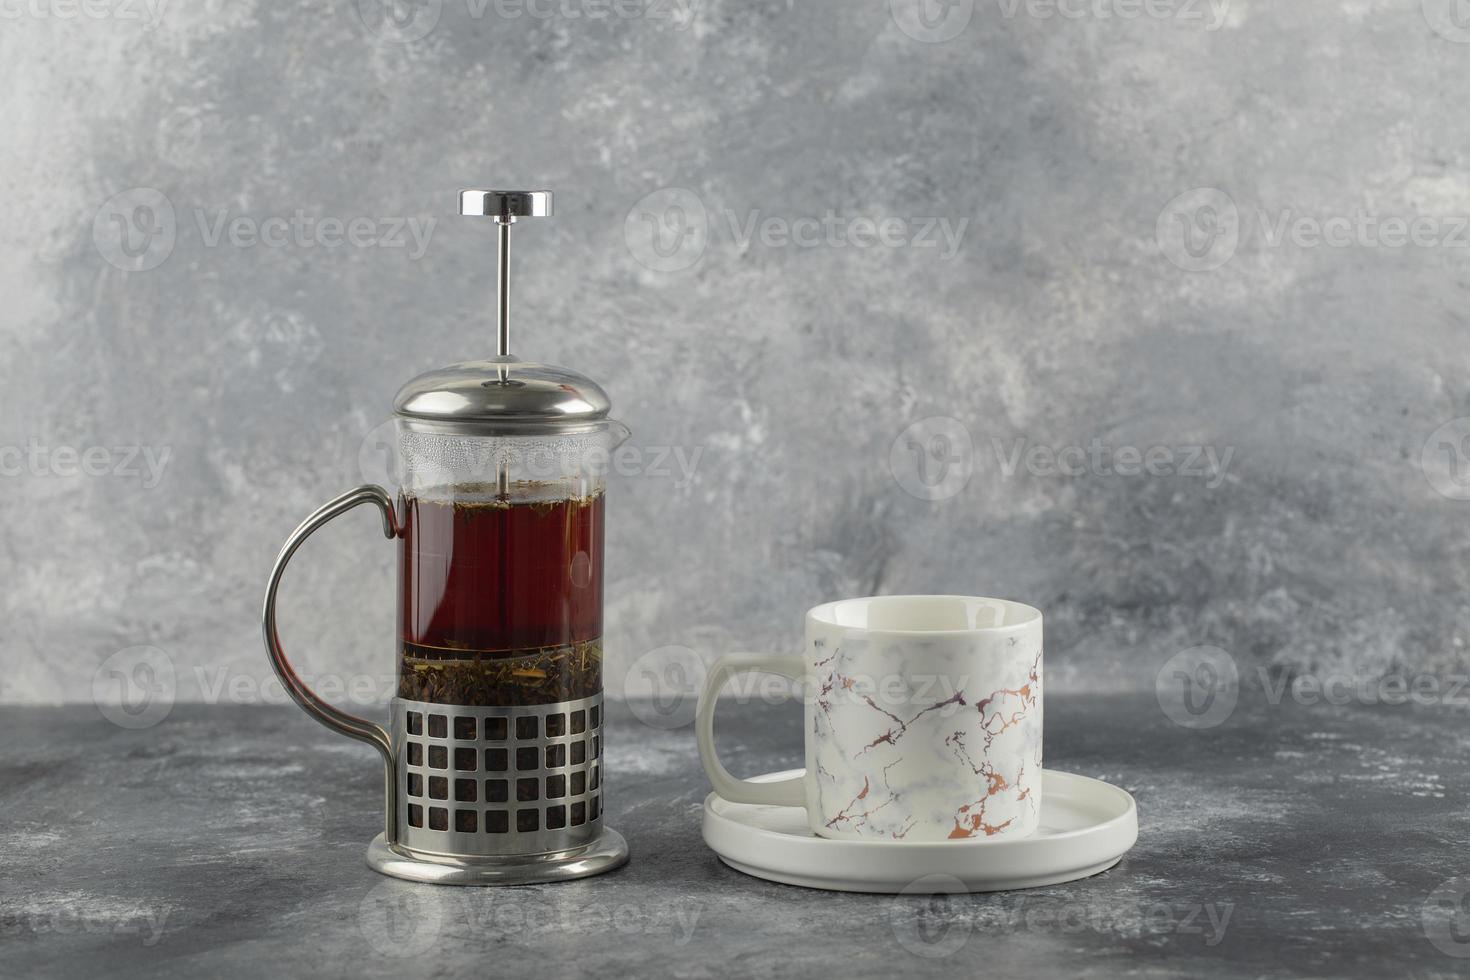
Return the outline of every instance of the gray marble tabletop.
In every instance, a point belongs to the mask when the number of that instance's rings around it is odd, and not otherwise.
[[[363,848],[380,826],[381,773],[372,750],[333,735],[290,707],[176,706],[165,721],[145,731],[120,730],[90,707],[2,709],[0,739],[0,964],[6,977],[450,976],[595,977],[756,975],[929,976],[1470,976],[1470,868],[1470,721],[1462,710],[1410,707],[1315,707],[1246,699],[1226,723],[1204,731],[1181,728],[1166,719],[1152,696],[1048,696],[1047,767],[1102,777],[1132,792],[1140,808],[1139,844],[1114,870],[1068,885],[1012,893],[928,898],[825,893],[751,879],[722,865],[700,840],[700,806],[707,791],[690,729],[649,726],[626,704],[610,709],[608,814],[634,850],[630,865],[601,879],[515,889],[438,889],[381,878],[364,867]],[[769,706],[720,709],[721,740],[732,768],[745,773],[800,765],[798,708]]]

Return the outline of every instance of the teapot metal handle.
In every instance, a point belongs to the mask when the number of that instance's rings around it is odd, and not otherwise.
[[[293,700],[307,713],[332,730],[372,745],[381,753],[385,764],[386,794],[385,840],[397,840],[397,786],[395,760],[390,736],[382,726],[341,710],[321,698],[299,677],[283,651],[277,629],[276,600],[279,586],[287,565],[298,548],[315,531],[336,517],[365,503],[375,504],[381,512],[385,537],[393,539],[400,534],[393,501],[385,490],[375,485],[364,485],[342,494],[320,508],[299,525],[286,541],[276,560],[265,596],[262,620],[264,642],[274,671]]]

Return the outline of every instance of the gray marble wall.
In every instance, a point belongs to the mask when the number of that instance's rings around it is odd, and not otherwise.
[[[378,472],[380,426],[397,385],[420,370],[490,350],[492,228],[454,215],[456,189],[477,184],[556,189],[558,216],[517,230],[517,351],[602,379],[640,450],[610,488],[607,593],[610,693],[658,690],[722,651],[793,648],[804,608],[831,596],[939,591],[1019,597],[1047,612],[1049,681],[1070,688],[1146,688],[1179,651],[1218,646],[1253,684],[1273,670],[1334,677],[1446,676],[1465,669],[1470,570],[1469,119],[1470,23],[1454,0],[802,0],[366,0],[278,4],[195,0],[3,0],[0,4],[0,187],[0,501],[0,701],[85,701],[117,684],[172,685],[178,699],[273,700],[257,627],[263,582],[283,537],[320,502]],[[345,698],[372,699],[392,655],[392,553],[365,510],[313,540],[287,578],[282,630],[306,674],[368,685]]]

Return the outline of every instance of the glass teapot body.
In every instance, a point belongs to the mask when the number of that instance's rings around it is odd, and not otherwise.
[[[369,846],[368,864],[383,873],[419,881],[471,884],[523,883],[581,877],[615,868],[627,858],[626,842],[603,823],[603,696],[602,651],[605,476],[627,428],[606,417],[604,399],[591,383],[548,382],[535,367],[521,368],[525,386],[557,387],[572,406],[586,406],[591,418],[539,418],[530,410],[506,418],[425,417],[399,410],[397,421],[397,496],[378,486],[362,486],[328,503],[299,526],[281,550],[268,587],[263,618],[267,652],[286,689],[302,707],[329,727],[378,747],[387,768],[385,831]],[[397,686],[386,728],[342,711],[316,695],[294,671],[277,636],[275,601],[286,565],[308,535],[338,515],[367,502],[376,505],[397,551]],[[437,403],[459,405],[453,385],[438,374]],[[522,389],[521,404],[536,394]]]
[[[399,568],[397,691],[390,734],[400,760],[398,817],[400,845],[420,854],[538,854],[585,846],[601,833],[603,550],[607,461],[627,430],[607,420],[580,431],[476,434],[400,417],[398,443],[401,485],[397,503]]]
[[[409,418],[398,420],[400,475],[399,514],[398,696],[415,701],[477,706],[553,704],[601,695],[605,475],[610,454],[626,433],[619,423],[607,422],[584,432],[565,433],[473,435],[430,431]]]

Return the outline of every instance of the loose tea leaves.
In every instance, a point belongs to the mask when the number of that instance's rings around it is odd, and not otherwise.
[[[602,647],[600,639],[575,644],[521,651],[473,652],[432,649],[404,643],[400,665],[398,696],[416,701],[469,706],[517,706],[551,704],[591,697],[602,690]]]

